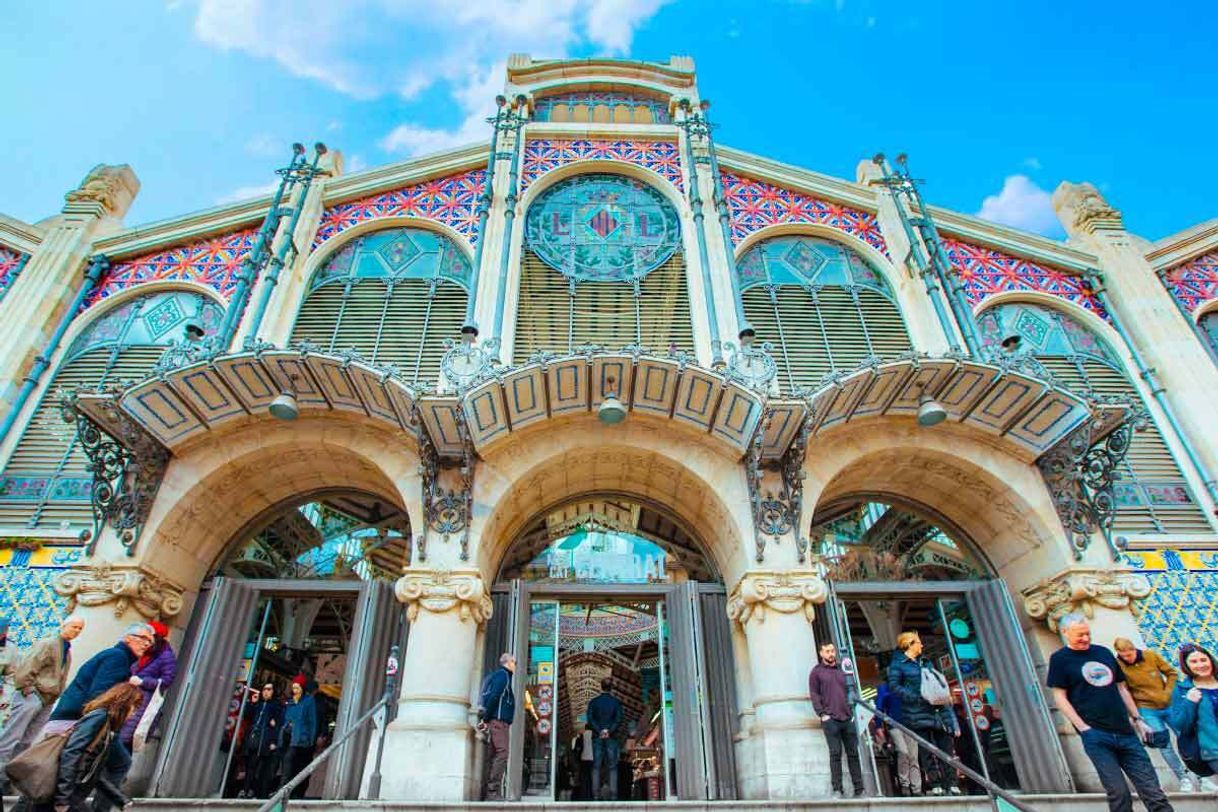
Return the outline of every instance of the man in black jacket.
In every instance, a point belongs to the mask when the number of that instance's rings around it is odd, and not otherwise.
[[[593,729],[593,774],[592,789],[593,799],[602,800],[602,768],[608,773],[609,799],[615,801],[617,797],[619,745],[617,738],[617,732],[623,720],[623,707],[621,702],[611,694],[612,678],[606,678],[601,681],[602,692],[589,703],[586,716],[587,722]]]
[[[484,678],[480,692],[479,731],[488,734],[492,754],[490,768],[485,787],[485,801],[503,801],[503,781],[507,766],[509,743],[509,727],[514,718],[515,704],[512,681],[516,665],[516,656],[505,652],[499,659],[499,667]]]
[[[279,739],[283,718],[283,706],[275,697],[275,685],[268,682],[246,707],[246,717],[248,724],[242,748],[245,764],[245,778],[242,793],[246,798],[268,798],[279,761]]]
[[[849,677],[838,662],[836,646],[830,641],[819,646],[819,662],[811,671],[809,677],[809,693],[814,709],[820,720],[829,749],[832,788],[836,797],[844,795],[841,757],[844,749],[850,773],[855,797],[863,796],[864,788],[858,751],[858,739],[850,697]]]

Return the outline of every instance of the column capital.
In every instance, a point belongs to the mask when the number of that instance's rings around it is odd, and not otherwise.
[[[443,614],[454,610],[458,611],[462,621],[472,620],[477,624],[482,624],[492,616],[492,602],[480,573],[475,569],[449,570],[409,567],[395,585],[395,593],[399,601],[406,605],[408,621],[414,623],[421,609],[436,614]]]
[[[1131,570],[1071,567],[1022,591],[1025,611],[1032,619],[1045,622],[1050,631],[1057,632],[1059,618],[1071,613],[1080,612],[1092,618],[1097,607],[1113,610],[1126,610],[1135,615],[1139,612],[1135,601],[1148,597],[1151,591],[1149,580],[1142,574]]]
[[[828,595],[828,587],[818,574],[810,570],[788,571],[760,570],[749,570],[743,574],[729,596],[727,606],[728,618],[744,626],[751,618],[763,623],[768,611],[784,614],[801,613],[810,624],[815,618],[815,605],[824,602]]]
[[[183,607],[183,588],[145,567],[134,564],[115,564],[100,562],[78,565],[57,576],[53,585],[56,592],[68,598],[68,611],[72,612],[78,607],[98,607],[113,603],[115,616],[120,617],[131,607],[147,619],[168,619],[177,616]]]

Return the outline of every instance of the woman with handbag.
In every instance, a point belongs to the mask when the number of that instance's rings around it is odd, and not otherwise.
[[[156,621],[149,624],[154,631],[155,639],[153,645],[132,665],[130,683],[140,688],[143,698],[141,704],[122,728],[120,739],[131,753],[140,748],[133,746],[136,732],[146,714],[151,714],[141,737],[141,744],[159,712],[164,696],[176,677],[177,664],[175,654],[167,638],[168,630],[164,624]]]
[[[907,631],[897,636],[897,650],[893,655],[887,675],[888,688],[901,700],[901,723],[948,754],[953,754],[954,738],[961,734],[952,708],[950,691],[945,678],[922,656],[923,644],[917,632]],[[933,795],[962,794],[956,779],[956,770],[924,747],[918,746],[918,759],[924,791]]]
[[[142,700],[141,689],[128,683],[120,683],[85,705],[83,715],[68,732],[49,736],[38,742],[12,761],[7,768],[12,784],[22,795],[13,812],[87,812],[90,808],[88,800],[95,790],[120,807],[131,802],[104,777],[107,759],[116,743],[117,734]]]
[[[1218,666],[1210,652],[1198,645],[1188,644],[1180,648],[1180,669],[1186,678],[1178,681],[1174,689],[1168,711],[1168,722],[1177,733],[1177,744],[1180,756],[1190,770],[1202,776],[1212,775],[1218,771],[1218,672]]]

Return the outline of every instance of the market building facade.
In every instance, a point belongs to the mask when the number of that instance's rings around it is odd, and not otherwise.
[[[232,739],[246,681],[286,681],[302,670],[321,685],[333,737],[349,729],[386,691],[385,660],[400,651],[382,775],[372,777],[376,730],[365,727],[333,761],[318,793],[414,800],[477,799],[486,766],[475,728],[479,683],[504,650],[518,654],[516,717],[506,789],[513,797],[570,798],[565,765],[601,679],[611,679],[626,708],[625,761],[636,798],[819,798],[829,795],[828,755],[805,683],[817,640],[833,639],[853,662],[863,698],[872,698],[897,632],[916,627],[952,682],[977,767],[1010,789],[1050,792],[1097,786],[1077,738],[1037,691],[1063,613],[1087,612],[1102,644],[1122,635],[1171,653],[1184,640],[1213,640],[1218,589],[1218,451],[1212,402],[1218,387],[1218,222],[1151,243],[1125,230],[1121,216],[1090,183],[1062,183],[1052,200],[1070,239],[1062,243],[929,205],[901,158],[867,157],[846,181],[717,145],[690,59],[545,61],[514,55],[484,144],[345,175],[337,150],[295,148],[272,195],[134,228],[121,222],[140,185],[130,166],[98,165],[67,198],[62,213],[33,225],[0,216],[0,463],[0,603],[15,645],[28,645],[74,610],[89,623],[81,648],[102,648],[131,620],[156,618],[170,625],[183,667],[147,761],[150,793],[173,798],[231,793]],[[868,783],[884,792],[883,754],[870,754]]]

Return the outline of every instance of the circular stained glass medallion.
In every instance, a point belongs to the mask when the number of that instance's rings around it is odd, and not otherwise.
[[[680,239],[680,226],[676,210],[660,192],[646,184],[627,177],[608,174],[592,174],[578,176],[559,183],[542,194],[530,208],[526,222],[526,245],[545,263],[569,278],[587,281],[626,281],[640,279],[667,261],[677,249]]]

